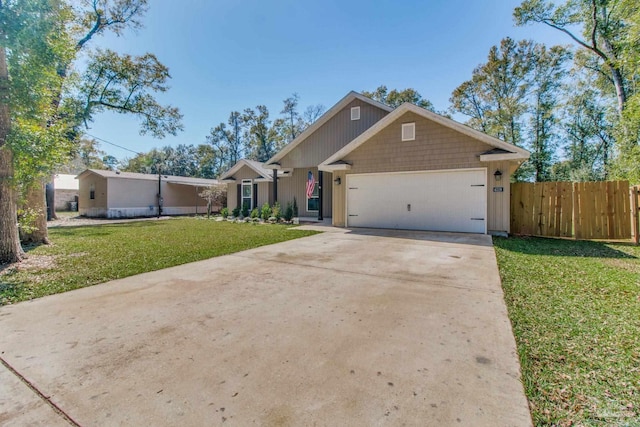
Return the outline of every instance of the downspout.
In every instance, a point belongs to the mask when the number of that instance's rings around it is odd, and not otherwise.
[[[158,192],[157,196],[158,200],[158,212],[157,217],[160,218],[162,211],[162,203],[161,184],[161,174],[159,170],[158,179]]]
[[[273,169],[273,205],[274,203],[274,206],[278,199],[278,190],[277,173],[277,169]]]
[[[323,171],[318,171],[318,193],[319,198],[318,209],[318,220],[322,221],[323,219]]]

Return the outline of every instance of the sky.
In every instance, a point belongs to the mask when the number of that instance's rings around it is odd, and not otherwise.
[[[392,89],[414,88],[440,111],[448,109],[451,92],[470,77],[474,68],[485,61],[490,48],[508,36],[517,40],[530,39],[547,44],[569,44],[569,39],[541,24],[516,28],[511,14],[521,0],[352,0],[151,0],[149,10],[142,20],[144,27],[117,37],[109,34],[92,40],[92,46],[135,55],[151,52],[170,69],[169,91],[156,96],[160,102],[178,107],[183,115],[184,132],[159,140],[139,134],[139,121],[132,116],[110,113],[97,114],[86,133],[137,152],[144,152],[167,145],[204,143],[211,128],[227,120],[230,112],[265,104],[274,119],[281,110],[283,100],[296,92],[300,98],[300,112],[310,105],[323,104],[327,110],[350,91],[372,91],[382,84]],[[99,148],[120,160],[135,154],[102,141]],[[455,120],[464,121],[464,116],[454,116]]]

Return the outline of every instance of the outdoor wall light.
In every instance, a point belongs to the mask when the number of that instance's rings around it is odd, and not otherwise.
[[[333,180],[334,184],[339,185],[341,184],[341,177],[337,177],[337,178]]]
[[[502,177],[502,172],[500,170],[496,170],[494,173],[494,177],[496,181],[500,181]]]

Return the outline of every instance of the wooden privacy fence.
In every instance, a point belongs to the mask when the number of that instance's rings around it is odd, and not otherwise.
[[[640,186],[629,187],[628,181],[607,181],[605,182],[587,182],[575,183],[567,182],[515,183],[511,184],[511,232],[515,234],[558,237],[572,237],[578,239],[633,239],[638,243],[638,210]]]

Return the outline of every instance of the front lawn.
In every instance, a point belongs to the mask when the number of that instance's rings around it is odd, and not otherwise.
[[[314,234],[317,232],[291,229],[284,225],[263,225],[244,223],[217,222],[212,220],[181,218],[162,221],[149,221],[107,225],[53,228],[48,231],[53,245],[40,246],[28,252],[29,259],[18,267],[9,267],[0,273],[0,305],[8,304],[105,282],[111,280],[231,253]]]
[[[529,400],[535,425],[583,426],[640,426],[640,248],[624,244],[609,244],[536,238],[493,238],[507,304],[519,352],[525,391]]]

